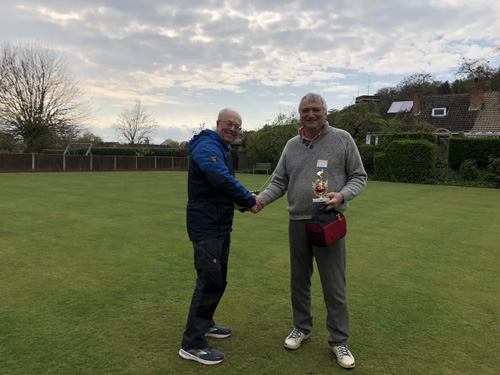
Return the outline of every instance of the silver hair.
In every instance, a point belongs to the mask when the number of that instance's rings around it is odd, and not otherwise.
[[[232,111],[238,114],[240,117],[241,119],[241,115],[236,111],[232,109],[228,108],[225,108],[221,110],[218,115],[217,121],[220,121],[223,115],[226,111]]]
[[[308,93],[302,98],[299,104],[299,114],[300,112],[300,107],[303,101],[306,100],[311,101],[315,101],[319,99],[321,100],[323,104],[324,112],[327,113],[327,105],[325,100],[321,95],[313,93]]]

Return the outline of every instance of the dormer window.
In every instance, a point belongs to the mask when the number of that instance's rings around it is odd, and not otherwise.
[[[433,108],[432,111],[432,117],[443,117],[447,115],[447,108]]]

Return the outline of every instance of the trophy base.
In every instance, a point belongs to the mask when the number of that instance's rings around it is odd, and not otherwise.
[[[327,202],[331,200],[328,198],[317,198],[313,199],[313,201],[314,203]]]

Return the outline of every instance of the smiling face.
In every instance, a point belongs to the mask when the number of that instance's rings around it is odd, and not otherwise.
[[[227,109],[222,113],[217,121],[216,131],[219,136],[225,144],[229,146],[238,136],[241,128],[242,121],[241,117],[237,112]]]
[[[301,103],[299,107],[300,121],[305,130],[307,134],[312,135],[316,135],[322,128],[326,121],[327,114],[324,108],[322,100],[319,98],[314,100],[304,99]]]

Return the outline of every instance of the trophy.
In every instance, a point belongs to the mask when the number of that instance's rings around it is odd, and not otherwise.
[[[314,193],[318,198],[314,198],[313,201],[314,203],[323,202],[327,202],[331,199],[323,197],[327,193],[328,181],[323,180],[324,171],[322,168],[317,174],[318,178],[317,180],[312,182],[313,191]]]

